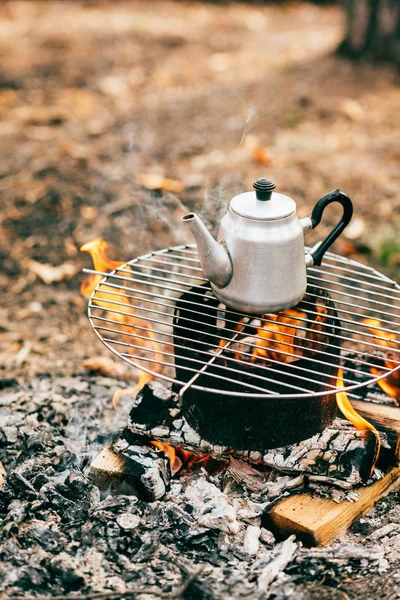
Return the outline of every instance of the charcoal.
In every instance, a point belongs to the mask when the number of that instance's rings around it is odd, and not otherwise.
[[[62,552],[56,557],[51,560],[49,564],[49,573],[53,576],[59,578],[66,591],[68,592],[80,589],[85,584],[85,579],[83,574],[79,567],[79,562],[71,557],[66,553]]]
[[[130,414],[130,419],[134,418],[135,423],[141,424],[145,425],[147,429],[151,429],[161,423],[172,423],[173,417],[171,413],[176,407],[176,395],[161,384],[154,381],[150,381],[141,389],[136,398]]]
[[[36,497],[38,494],[34,487],[33,487],[25,477],[16,471],[14,471],[8,476],[7,481],[15,490],[19,497]]]

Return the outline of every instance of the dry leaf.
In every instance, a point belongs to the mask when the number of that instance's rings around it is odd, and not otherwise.
[[[127,370],[123,364],[119,364],[110,357],[102,356],[90,358],[85,360],[83,364],[84,368],[92,372],[109,377],[119,379],[126,379],[130,377]]]
[[[357,239],[361,237],[365,230],[365,220],[361,217],[354,217],[346,229],[345,235],[347,239],[353,240]]]
[[[180,192],[184,190],[185,188],[185,183],[179,180],[169,179],[162,176],[155,174],[145,173],[139,175],[137,179],[140,184],[146,188],[152,190],[156,190],[161,189],[172,192]]]
[[[1,489],[4,483],[6,475],[6,472],[1,461],[0,462],[0,489]]]
[[[262,147],[258,147],[253,150],[253,157],[257,163],[264,165],[268,165],[270,164],[272,159],[269,153]]]
[[[33,260],[28,260],[28,266],[29,270],[41,279],[44,283],[49,284],[71,279],[77,273],[80,268],[79,266],[71,262],[67,262],[57,266],[46,263],[46,264],[39,263]]]
[[[339,106],[339,110],[348,118],[352,121],[357,122],[362,121],[365,117],[365,111],[363,107],[355,100],[347,98],[348,99],[343,99]]]

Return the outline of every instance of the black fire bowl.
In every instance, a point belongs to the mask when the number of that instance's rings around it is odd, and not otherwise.
[[[188,423],[198,432],[201,437],[214,444],[227,446],[240,450],[253,450],[260,451],[299,442],[321,432],[332,423],[337,414],[336,394],[295,398],[249,398],[193,389],[189,388],[182,397],[182,410]],[[312,392],[329,391],[329,385],[335,385],[340,364],[340,324],[333,302],[325,291],[309,286],[306,296],[298,308],[304,312],[314,312],[316,298],[323,298],[329,312],[324,323],[324,341],[317,347],[330,355],[321,355],[322,364],[313,362],[312,356],[316,357],[316,351],[310,351],[310,356],[291,363],[307,371],[300,371],[285,363],[273,364],[274,371],[268,371],[268,377],[274,381],[267,383],[268,389],[277,394],[290,393],[286,384],[300,385]],[[185,370],[183,366],[198,367],[198,363],[190,362],[191,358],[204,361],[204,355],[198,351],[215,348],[221,336],[228,337],[223,328],[216,330],[218,300],[210,295],[208,284],[204,286],[197,286],[184,293],[176,303],[174,325],[175,361],[177,378],[186,382],[193,376],[193,372]],[[207,388],[218,387],[221,391],[238,392],[246,389],[238,383],[228,382],[212,377],[211,373],[222,374],[216,366],[224,364],[223,358],[219,358],[196,381],[197,385]],[[253,374],[267,375],[264,369],[254,366],[244,366],[238,363],[236,373],[226,371],[226,375],[239,381],[260,385],[260,380],[254,379]],[[198,311],[207,315],[193,316],[191,301],[202,304]],[[192,341],[187,341],[187,327],[198,330],[195,335],[191,332]],[[296,374],[305,376],[312,381],[304,383]],[[226,319],[238,318],[227,311]],[[202,324],[194,323],[193,319],[202,320]],[[311,320],[315,317],[310,313]]]

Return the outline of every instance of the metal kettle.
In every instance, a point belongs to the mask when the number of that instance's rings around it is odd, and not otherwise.
[[[228,211],[222,218],[216,242],[196,213],[189,213],[181,218],[187,224],[194,235],[203,272],[210,281],[215,296],[228,307],[243,312],[258,315],[283,310],[297,305],[305,294],[307,285],[306,268],[320,264],[324,254],[349,223],[353,212],[351,199],[338,189],[328,193],[317,202],[310,217],[299,219],[296,214],[296,203],[292,198],[274,191],[276,183],[266,178],[260,178],[253,183],[254,191],[239,194],[231,200]],[[333,202],[338,202],[344,210],[340,220],[325,240],[317,244],[309,253],[305,253],[304,232],[313,229],[320,223],[324,209]]]

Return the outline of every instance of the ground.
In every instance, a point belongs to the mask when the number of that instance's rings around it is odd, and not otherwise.
[[[279,189],[297,199],[300,217],[309,214],[318,197],[339,186],[354,200],[356,218],[335,246],[336,252],[369,263],[400,280],[400,227],[399,72],[389,66],[346,62],[333,54],[343,35],[343,16],[339,7],[320,7],[305,3],[284,3],[280,5],[222,4],[146,0],[126,2],[13,2],[0,5],[0,241],[1,271],[0,346],[3,387],[27,386],[34,376],[72,376],[83,372],[83,360],[107,354],[92,332],[86,316],[86,302],[80,295],[81,267],[91,265],[88,255],[79,254],[80,245],[101,235],[114,246],[114,257],[124,261],[156,248],[192,241],[178,217],[194,207],[214,229],[232,194],[250,188],[254,179],[265,174],[275,180]],[[66,267],[64,280],[46,284],[37,273],[37,262]],[[337,216],[332,208],[319,230],[308,235],[310,244],[325,235]],[[155,186],[148,175],[168,178]],[[9,464],[8,447],[0,455]]]

